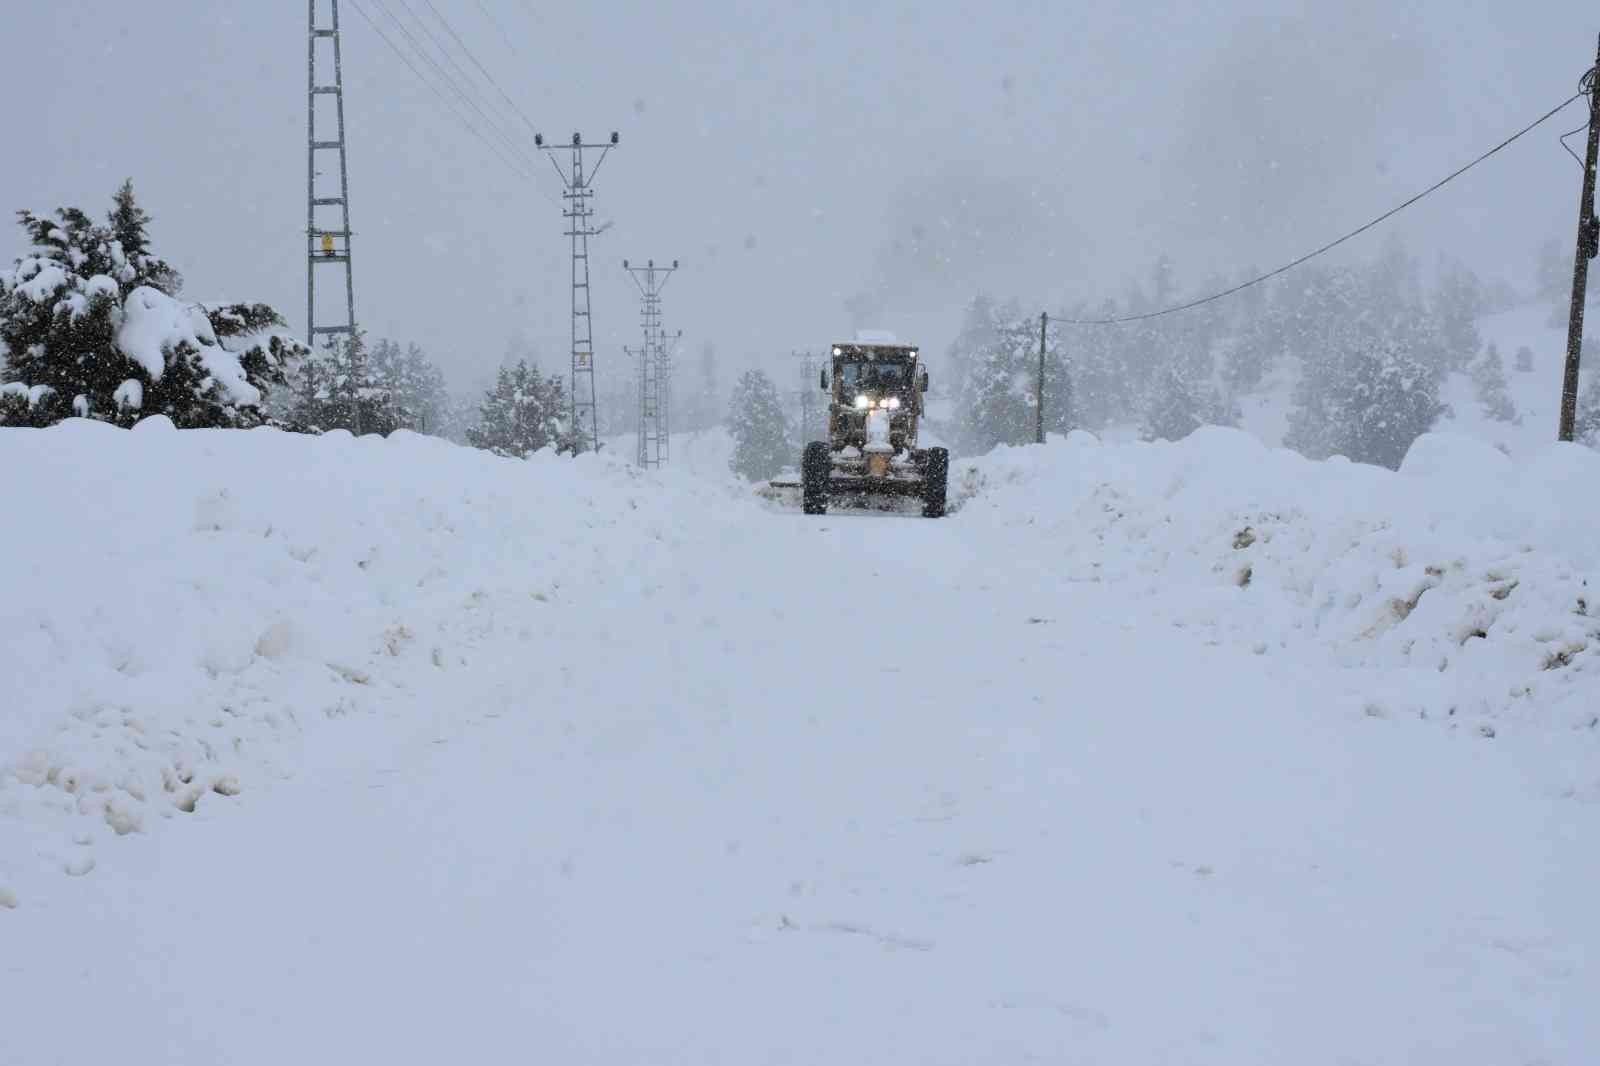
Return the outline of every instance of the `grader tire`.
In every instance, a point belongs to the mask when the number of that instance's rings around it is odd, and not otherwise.
[[[924,507],[923,516],[931,518],[944,517],[946,510],[949,462],[948,450],[942,447],[929,448],[923,492]]]
[[[829,445],[821,441],[809,443],[804,450],[802,464],[802,478],[803,510],[805,514],[827,514],[829,481],[831,472]]]

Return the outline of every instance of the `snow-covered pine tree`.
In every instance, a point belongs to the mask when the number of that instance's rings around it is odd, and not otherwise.
[[[1097,430],[1112,422],[1128,417],[1135,408],[1125,364],[1128,353],[1125,330],[1111,327],[1089,327],[1072,330],[1070,364],[1074,403],[1074,418],[1078,424]],[[1073,317],[1102,319],[1116,317],[1121,309],[1114,301],[1106,300],[1096,306],[1073,309]]]
[[[136,201],[132,181],[128,178],[113,197],[113,208],[108,217],[108,227],[111,240],[110,252],[117,268],[115,274],[120,282],[130,288],[149,286],[175,298],[182,290],[183,279],[171,266],[152,253],[148,229],[151,218]]]
[[[523,458],[543,448],[553,446],[560,452],[570,452],[572,444],[564,416],[566,396],[559,377],[545,377],[524,360],[513,366],[500,368],[494,387],[487,391],[480,406],[478,425],[467,432],[468,442],[474,446],[510,457]]]
[[[985,453],[1000,444],[1021,445],[1035,440],[1035,399],[1037,371],[1038,320],[1021,319],[1011,308],[1004,319],[997,322],[989,342],[969,355],[969,367],[959,395],[959,415],[967,450],[975,454]]]
[[[1578,398],[1574,429],[1574,440],[1600,450],[1600,368],[1586,373],[1587,382]]]
[[[973,298],[964,310],[962,323],[955,338],[945,351],[945,374],[952,382],[963,383],[969,378],[973,366],[980,354],[992,346],[997,338],[999,327],[998,313],[994,302],[988,295],[980,293]]]
[[[1161,372],[1152,388],[1141,424],[1141,437],[1146,440],[1181,440],[1203,425],[1237,426],[1241,416],[1237,406],[1227,401],[1210,381],[1196,374],[1192,363],[1186,368],[1184,361],[1176,360]]]
[[[1297,325],[1297,290],[1288,285],[1278,284],[1269,287],[1257,286],[1240,293],[1241,307],[1237,325],[1226,342],[1220,362],[1222,378],[1232,395],[1241,395],[1255,390],[1285,355],[1295,350],[1293,338]]]
[[[1294,289],[1292,323],[1287,339],[1301,355],[1301,371],[1294,390],[1285,445],[1312,459],[1323,459],[1340,451],[1351,389],[1351,370],[1354,354],[1367,339],[1368,318],[1363,312],[1357,277],[1352,270],[1324,271],[1312,268]]]
[[[296,420],[326,431],[340,428],[353,433],[386,435],[399,426],[398,417],[388,385],[374,375],[376,369],[365,333],[358,328],[354,333],[329,335],[322,350],[309,362],[314,364],[300,379],[300,387],[307,391],[311,403],[296,412]]]
[[[1485,288],[1476,275],[1460,264],[1449,263],[1441,270],[1431,308],[1439,337],[1443,369],[1455,371],[1465,370],[1475,365],[1484,344],[1476,322],[1484,312],[1486,299]]]
[[[421,433],[439,435],[449,417],[450,397],[442,371],[428,359],[420,347],[413,344],[408,346],[405,358],[409,369],[407,379],[410,388],[415,390],[408,394],[407,404],[412,422],[409,428]]]
[[[211,309],[177,301],[178,274],[149,252],[148,217],[138,206],[130,184],[123,185],[106,226],[96,224],[80,209],[63,207],[47,218],[25,211],[18,216],[33,248],[0,276],[0,348],[6,352],[4,378],[30,387],[34,421],[45,422],[72,414],[126,425],[149,414],[165,414],[181,427],[248,426],[263,422],[266,393],[281,382],[284,367],[300,349],[277,331],[282,321],[260,304]]]
[[[442,375],[430,362],[420,347],[413,343],[403,348],[394,341],[382,339],[372,347],[371,374],[373,383],[388,400],[395,427],[422,433],[433,433],[444,420],[444,410],[447,400]]]
[[[1416,437],[1429,430],[1447,409],[1439,400],[1444,344],[1435,319],[1421,303],[1413,266],[1402,251],[1390,250],[1382,259],[1359,272],[1346,270],[1308,277],[1301,341],[1307,354],[1285,443],[1313,459],[1339,453],[1357,462],[1397,467]]]
[[[1158,378],[1150,397],[1141,428],[1141,436],[1147,440],[1179,441],[1188,436],[1203,424],[1199,401],[1191,384],[1177,366],[1168,366]]]
[[[571,413],[569,396],[565,379],[557,373],[540,378],[536,369],[530,375],[536,384],[535,393],[538,398],[538,406],[534,415],[537,427],[533,435],[539,449],[551,445],[559,455],[573,455],[576,450],[576,438],[571,428]]]
[[[792,442],[788,421],[778,389],[769,376],[758,368],[743,373],[732,391],[726,422],[734,439],[734,449],[729,465],[732,472],[746,480],[753,481],[771,478],[796,460],[795,447]]]
[[[1477,399],[1487,416],[1497,421],[1507,422],[1520,421],[1510,396],[1503,359],[1497,346],[1492,342],[1487,345],[1482,356],[1470,369]]]
[[[439,423],[430,433],[458,444],[470,444],[468,434],[477,423],[479,404],[472,396],[446,392],[440,410]]]
[[[1448,408],[1439,401],[1439,371],[1415,355],[1416,349],[1404,334],[1391,332],[1373,341],[1354,354],[1350,367],[1349,390],[1339,424],[1335,451],[1354,461],[1398,469],[1413,441],[1431,429]]]
[[[1515,370],[1520,373],[1531,373],[1534,369],[1534,354],[1530,346],[1522,345],[1516,350],[1514,361]]]
[[[511,437],[510,425],[512,404],[510,398],[514,388],[513,376],[516,368],[502,365],[497,372],[495,384],[486,391],[478,407],[476,423],[466,431],[467,442],[473,447],[501,454],[509,444]]]

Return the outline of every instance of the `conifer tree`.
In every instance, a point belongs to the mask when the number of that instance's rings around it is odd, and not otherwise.
[[[1462,370],[1475,365],[1484,341],[1477,327],[1477,320],[1484,312],[1486,297],[1483,284],[1472,272],[1457,264],[1449,264],[1441,273],[1432,308],[1440,339],[1443,369]]]
[[[1491,342],[1487,346],[1482,357],[1472,366],[1471,373],[1477,398],[1487,416],[1497,421],[1507,422],[1518,421],[1517,413],[1510,397],[1503,359],[1497,346]]]
[[[559,376],[545,377],[522,360],[514,366],[499,369],[494,387],[487,391],[480,405],[478,424],[467,432],[468,442],[474,446],[510,457],[523,458],[546,447],[553,447],[560,453],[572,452],[572,439],[565,423],[566,393]]]
[[[1578,398],[1576,415],[1574,425],[1574,440],[1600,450],[1600,371],[1592,371],[1586,375],[1588,380]]]
[[[127,425],[148,414],[167,414],[179,427],[256,425],[264,419],[265,400],[302,349],[281,333],[282,320],[263,304],[210,308],[178,301],[179,275],[150,252],[146,215],[125,182],[105,225],[98,225],[80,209],[63,207],[47,218],[23,210],[18,216],[33,248],[0,276],[0,350],[6,353],[3,378],[28,387],[33,421],[43,422],[72,414]]]
[[[182,289],[182,277],[166,263],[151,253],[148,229],[151,218],[136,201],[130,178],[115,193],[113,208],[108,217],[108,232],[112,242],[110,251],[117,268],[116,275],[119,281],[128,287],[151,286],[170,296],[176,296]]]
[[[760,370],[745,371],[734,387],[726,418],[736,446],[728,464],[733,473],[746,480],[752,481],[770,478],[795,461],[794,450],[783,404],[777,388],[768,375]]]

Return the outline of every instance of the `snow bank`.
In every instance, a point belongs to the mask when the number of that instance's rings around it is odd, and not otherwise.
[[[1350,667],[1377,669],[1366,688],[1368,714],[1436,717],[1491,733],[1503,717],[1589,730],[1600,713],[1600,509],[1600,454],[1575,445],[1552,445],[1520,465],[1493,447],[1462,437],[1431,433],[1418,440],[1398,473],[1336,459],[1316,463],[1235,430],[1206,428],[1180,443],[1105,445],[1083,432],[1045,448],[1002,449],[953,471],[952,496],[965,502],[963,520],[999,524],[1034,535],[1041,526],[1048,552],[1039,563],[1070,581],[1117,583],[1140,608],[1264,655],[1307,650]],[[1391,668],[1407,669],[1405,684],[1396,684]]]
[[[0,430],[0,462],[18,510],[0,529],[0,554],[9,562],[0,604],[0,889],[11,892],[41,870],[84,874],[104,842],[222,803],[297,772],[318,733],[348,719],[409,713],[434,701],[451,707],[479,670],[560,670],[529,642],[537,618],[580,600],[589,614],[637,611],[669,572],[716,584],[720,544],[762,544],[762,566],[837,542],[847,572],[852,527],[829,517],[826,541],[800,515],[774,515],[726,472],[726,432],[674,438],[673,466],[643,474],[628,466],[629,449],[571,460],[542,453],[523,463],[407,433],[357,439],[342,431],[309,438],[268,430],[175,432],[167,418],[146,419],[130,433],[80,419],[46,430]],[[1042,448],[1004,449],[953,471],[960,512],[944,522],[893,526],[909,567],[937,567],[936,544],[1005,575],[1037,575],[1040,597],[1069,611],[1083,582],[1111,588],[1131,619],[1174,625],[1256,653],[1265,670],[1307,668],[1342,679],[1368,714],[1426,716],[1471,729],[1591,727],[1600,706],[1600,587],[1592,553],[1600,523],[1600,455],[1577,447],[1553,447],[1524,465],[1471,441],[1440,435],[1419,440],[1399,473],[1269,450],[1242,432],[1207,429],[1178,444],[1106,445],[1081,432]],[[740,596],[762,603],[776,595],[754,581]]]
[[[176,432],[163,417],[143,421],[131,432],[77,419],[48,430],[0,430],[0,460],[11,501],[25,502],[0,529],[0,554],[9,562],[0,599],[0,672],[7,694],[0,712],[0,889],[39,860],[72,874],[86,872],[98,841],[143,829],[294,772],[301,746],[334,719],[379,714],[400,690],[444,686],[484,655],[506,655],[519,636],[499,624],[507,603],[548,605],[617,588],[678,540],[677,507],[711,515],[735,502],[733,493],[668,475],[646,482],[617,460],[539,456],[521,463],[402,431],[386,440],[337,432],[314,438],[269,430]]]

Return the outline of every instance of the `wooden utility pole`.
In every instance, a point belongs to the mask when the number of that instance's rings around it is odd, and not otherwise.
[[[1569,328],[1558,437],[1562,441],[1573,441],[1578,394],[1589,259],[1595,258],[1600,241],[1600,223],[1596,217],[1594,202],[1597,166],[1597,153],[1600,149],[1600,42],[1597,42],[1596,64],[1584,78],[1583,87],[1587,93],[1590,112],[1585,167],[1579,210],[1579,221],[1569,319]]]
[[[1036,388],[1036,443],[1045,444],[1045,417],[1044,413],[1045,391],[1046,336],[1048,320],[1048,312],[1041,312],[1040,321],[1040,336],[1038,356],[1038,370]]]

